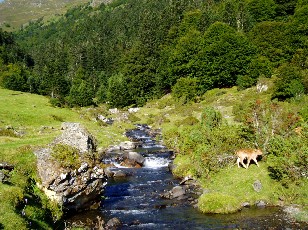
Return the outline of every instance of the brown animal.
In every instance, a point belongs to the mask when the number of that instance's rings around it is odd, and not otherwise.
[[[257,160],[258,155],[262,155],[263,154],[261,150],[259,149],[241,149],[236,152],[237,157],[238,155],[237,164],[239,168],[240,166],[239,162],[240,163],[247,169],[249,165],[251,160],[253,160],[259,168],[259,166]],[[246,159],[247,157],[247,165],[245,165],[243,161]]]

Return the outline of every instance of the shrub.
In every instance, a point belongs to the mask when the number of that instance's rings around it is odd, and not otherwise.
[[[1,129],[0,127],[0,136],[5,136],[14,137],[18,137],[14,131],[13,129]]]
[[[202,113],[201,118],[201,124],[206,127],[210,129],[211,129],[220,125],[222,121],[222,115],[217,111],[214,108],[210,107],[205,107]]]
[[[268,169],[272,178],[276,180],[281,182],[283,186],[288,187],[290,183],[299,184],[302,178],[307,178],[308,152],[308,142],[307,137],[292,137],[286,138],[282,136],[277,136],[271,139],[268,146],[268,156],[267,161],[269,166]]]
[[[191,78],[187,77],[189,78],[182,78],[178,79],[176,83],[172,88],[172,95],[177,101],[181,100],[182,103],[185,104],[191,101],[197,96],[197,92],[198,82],[196,78]]]
[[[243,75],[245,76],[238,76],[236,84],[237,84],[239,90],[243,90],[248,88],[256,84],[257,80],[258,79],[255,79],[247,75]]]
[[[206,213],[220,213],[222,214],[233,213],[241,209],[241,204],[237,199],[236,197],[219,193],[207,193],[209,194],[204,194],[199,198],[198,203],[198,207],[201,212]]]
[[[62,122],[65,120],[63,118],[57,115],[51,115],[52,119],[56,121]]]
[[[60,107],[64,106],[65,102],[59,98],[50,98],[49,100],[50,104],[54,107]]]
[[[182,125],[187,126],[191,126],[199,123],[200,121],[196,118],[192,116],[188,116],[190,117],[187,117],[180,121],[177,121],[176,124],[178,126]]]
[[[132,122],[133,123],[140,121],[141,119],[134,114],[130,113],[128,115],[128,120]]]
[[[52,156],[56,161],[60,163],[62,167],[72,168],[73,169],[77,169],[80,165],[79,151],[75,148],[67,145],[61,144],[56,144],[52,149]]]

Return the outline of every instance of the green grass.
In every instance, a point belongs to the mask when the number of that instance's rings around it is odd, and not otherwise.
[[[104,106],[93,108],[82,108],[78,109],[60,108],[56,108],[51,106],[48,98],[42,96],[26,93],[13,91],[0,88],[0,129],[6,130],[6,127],[11,127],[16,131],[24,135],[18,136],[11,135],[11,132],[1,132],[0,141],[0,162],[7,162],[15,165],[15,169],[11,174],[10,183],[6,184],[0,183],[0,229],[26,229],[27,225],[25,218],[21,217],[21,211],[20,206],[23,202],[23,198],[31,193],[30,196],[35,196],[32,191],[34,184],[30,179],[36,179],[36,159],[33,153],[35,149],[43,146],[49,143],[57,136],[61,134],[61,126],[62,122],[76,122],[80,123],[88,129],[98,141],[98,147],[104,149],[110,145],[114,145],[124,140],[128,139],[122,134],[126,128],[132,128],[132,123],[116,121],[113,125],[101,126],[101,123],[94,121],[97,114],[104,114],[107,110]],[[35,202],[27,207],[26,212],[26,216],[37,229],[51,229],[50,225],[44,221],[43,217],[51,216],[43,206],[47,207],[46,202],[39,204],[34,200],[38,198],[32,198]]]
[[[271,205],[278,205],[279,197],[280,196],[279,191],[283,188],[279,183],[274,181],[269,177],[266,163],[260,161],[260,165],[259,169],[256,165],[250,165],[248,169],[239,168],[235,165],[229,168],[225,168],[211,177],[210,181],[204,181],[203,187],[205,187],[209,192],[201,197],[199,201],[199,206],[204,212],[206,211],[212,213],[220,213],[222,207],[218,205],[215,207],[216,199],[221,196],[221,206],[229,204],[229,199],[223,199],[223,197],[230,197],[232,201],[230,205],[233,205],[229,209],[233,211],[238,211],[242,203],[247,202],[252,206],[258,201],[262,200]],[[260,192],[256,192],[253,188],[253,183],[258,180],[262,183],[262,188]]]
[[[43,17],[46,22],[49,20],[54,20],[55,17],[64,13],[71,7],[80,4],[90,2],[87,0],[69,0],[65,1],[59,0],[41,1],[27,0],[10,0],[8,3],[6,0],[2,3],[0,3],[0,28],[3,28],[4,30],[11,31],[19,29],[21,25],[23,25],[32,20],[38,19]]]

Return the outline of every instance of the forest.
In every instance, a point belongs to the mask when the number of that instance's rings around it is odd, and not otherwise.
[[[286,1],[276,0],[249,0],[243,1],[235,0],[211,1],[191,0],[187,1],[117,0],[109,4],[93,8],[88,3],[71,9],[61,18],[46,24],[42,18],[12,34],[1,31],[0,44],[1,85],[6,88],[50,96],[51,102],[57,106],[85,106],[108,102],[111,107],[143,106],[148,100],[160,97],[173,91],[176,98],[183,98],[188,101],[202,95],[207,91],[214,88],[228,88],[234,86],[244,89],[255,85],[260,77],[270,78],[274,75],[278,76],[273,99],[284,100],[306,93],[308,89],[307,70],[307,36],[308,6],[305,0],[290,0]]]

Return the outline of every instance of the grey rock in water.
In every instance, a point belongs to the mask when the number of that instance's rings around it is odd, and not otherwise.
[[[127,141],[123,142],[121,142],[120,145],[119,144],[121,150],[130,150],[134,149],[139,145],[135,142]]]
[[[172,199],[173,199],[185,196],[186,194],[186,189],[182,186],[177,186],[173,187],[170,191],[168,191],[163,194],[162,195],[163,198]]]
[[[143,164],[145,160],[145,159],[140,153],[134,152],[127,152],[129,153],[124,153],[124,158],[126,158],[130,160],[132,160],[136,162],[141,165],[143,165]]]
[[[115,217],[111,219],[107,222],[106,227],[106,229],[111,230],[115,230],[122,226],[122,224],[120,220],[121,219],[119,219]]]
[[[128,175],[126,173],[120,170],[119,171],[115,171],[113,177],[125,177]]]
[[[56,138],[55,141],[46,148],[35,151],[35,154],[37,158],[37,169],[40,181],[37,185],[46,194],[48,198],[63,206],[64,210],[71,211],[79,211],[93,208],[98,206],[103,189],[106,184],[107,177],[104,170],[98,166],[94,166],[95,162],[90,162],[87,158],[87,162],[83,161],[83,155],[91,153],[92,155],[96,148],[96,141],[90,133],[78,123],[64,123],[62,126],[64,131],[61,136]],[[52,147],[57,144],[65,144],[78,149],[81,162],[79,166],[75,169],[63,167],[59,161],[52,156]]]

